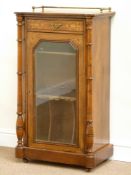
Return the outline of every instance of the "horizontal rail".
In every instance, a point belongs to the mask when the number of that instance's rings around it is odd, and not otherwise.
[[[34,13],[36,8],[37,9],[41,8],[43,13],[45,11],[43,10],[47,8],[60,9],[79,9],[92,10],[100,10],[101,14],[104,10],[110,11],[108,12],[111,12],[111,7],[106,7],[108,8],[102,7],[65,7],[51,6],[39,6],[37,7],[33,6],[32,9]]]

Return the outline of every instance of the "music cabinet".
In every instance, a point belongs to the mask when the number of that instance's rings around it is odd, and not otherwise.
[[[105,160],[112,156],[113,151],[113,147],[109,142],[109,99],[110,77],[110,22],[111,18],[114,14],[111,9],[101,8],[96,10],[101,12],[87,13],[57,13],[35,12],[16,12],[18,27],[18,113],[16,130],[17,132],[18,144],[16,148],[16,157],[28,160],[38,160],[61,163],[82,166],[88,169],[92,169]]]

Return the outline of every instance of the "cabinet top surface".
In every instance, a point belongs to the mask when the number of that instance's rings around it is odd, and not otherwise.
[[[58,13],[51,12],[53,13],[49,12],[44,13],[46,12],[42,13],[43,12],[16,12],[14,13],[18,16],[29,17],[34,17],[47,18],[45,17],[51,18],[49,17],[53,18],[57,18],[55,17],[62,18],[84,18],[82,19],[86,18],[97,17],[97,16],[101,17],[104,16],[108,16],[110,17],[114,15],[116,13],[114,12],[101,12],[100,14],[100,12],[80,13],[62,13],[56,12]]]

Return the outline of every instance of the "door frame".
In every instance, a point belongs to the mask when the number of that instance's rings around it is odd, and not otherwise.
[[[46,33],[32,32],[28,32],[27,45],[28,50],[26,52],[27,63],[28,63],[27,67],[28,95],[28,99],[27,103],[28,109],[27,114],[28,122],[27,126],[28,130],[27,138],[28,137],[28,147],[48,149],[58,151],[82,152],[83,152],[84,148],[84,131],[85,127],[84,123],[86,115],[85,116],[86,111],[85,104],[86,106],[86,101],[85,78],[85,63],[84,48],[83,35],[69,34]],[[34,78],[35,73],[34,70],[34,50],[40,41],[47,41],[62,42],[66,42],[70,43],[78,49],[77,52],[76,72],[77,88],[77,108],[76,110],[78,122],[78,144],[76,145],[47,142],[45,142],[41,143],[34,140],[34,117],[35,113],[34,108],[34,104],[35,98],[34,94],[35,90],[34,83],[35,79]]]

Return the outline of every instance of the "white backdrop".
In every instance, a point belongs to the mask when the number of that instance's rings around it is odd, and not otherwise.
[[[1,47],[0,52],[0,113],[0,146],[10,146],[14,147],[16,145],[15,126],[16,122],[17,90],[17,78],[16,74],[17,70],[17,45],[16,38],[17,40],[16,18],[14,14],[15,11],[31,11],[31,7],[39,5],[39,6],[43,5],[68,6],[101,6],[105,7],[110,5],[115,12],[116,10],[116,14],[112,21],[111,48],[111,81],[110,120],[110,129],[111,141],[115,146],[113,159],[127,161],[131,161],[131,90],[131,51],[131,19],[130,21],[131,11],[130,9],[131,5],[131,1],[129,0],[124,1],[116,0],[68,0],[64,1],[58,0],[53,1],[51,0],[21,0],[15,0],[11,1],[9,0],[5,0],[1,2],[0,9],[0,19],[1,23],[0,28],[0,43]]]

